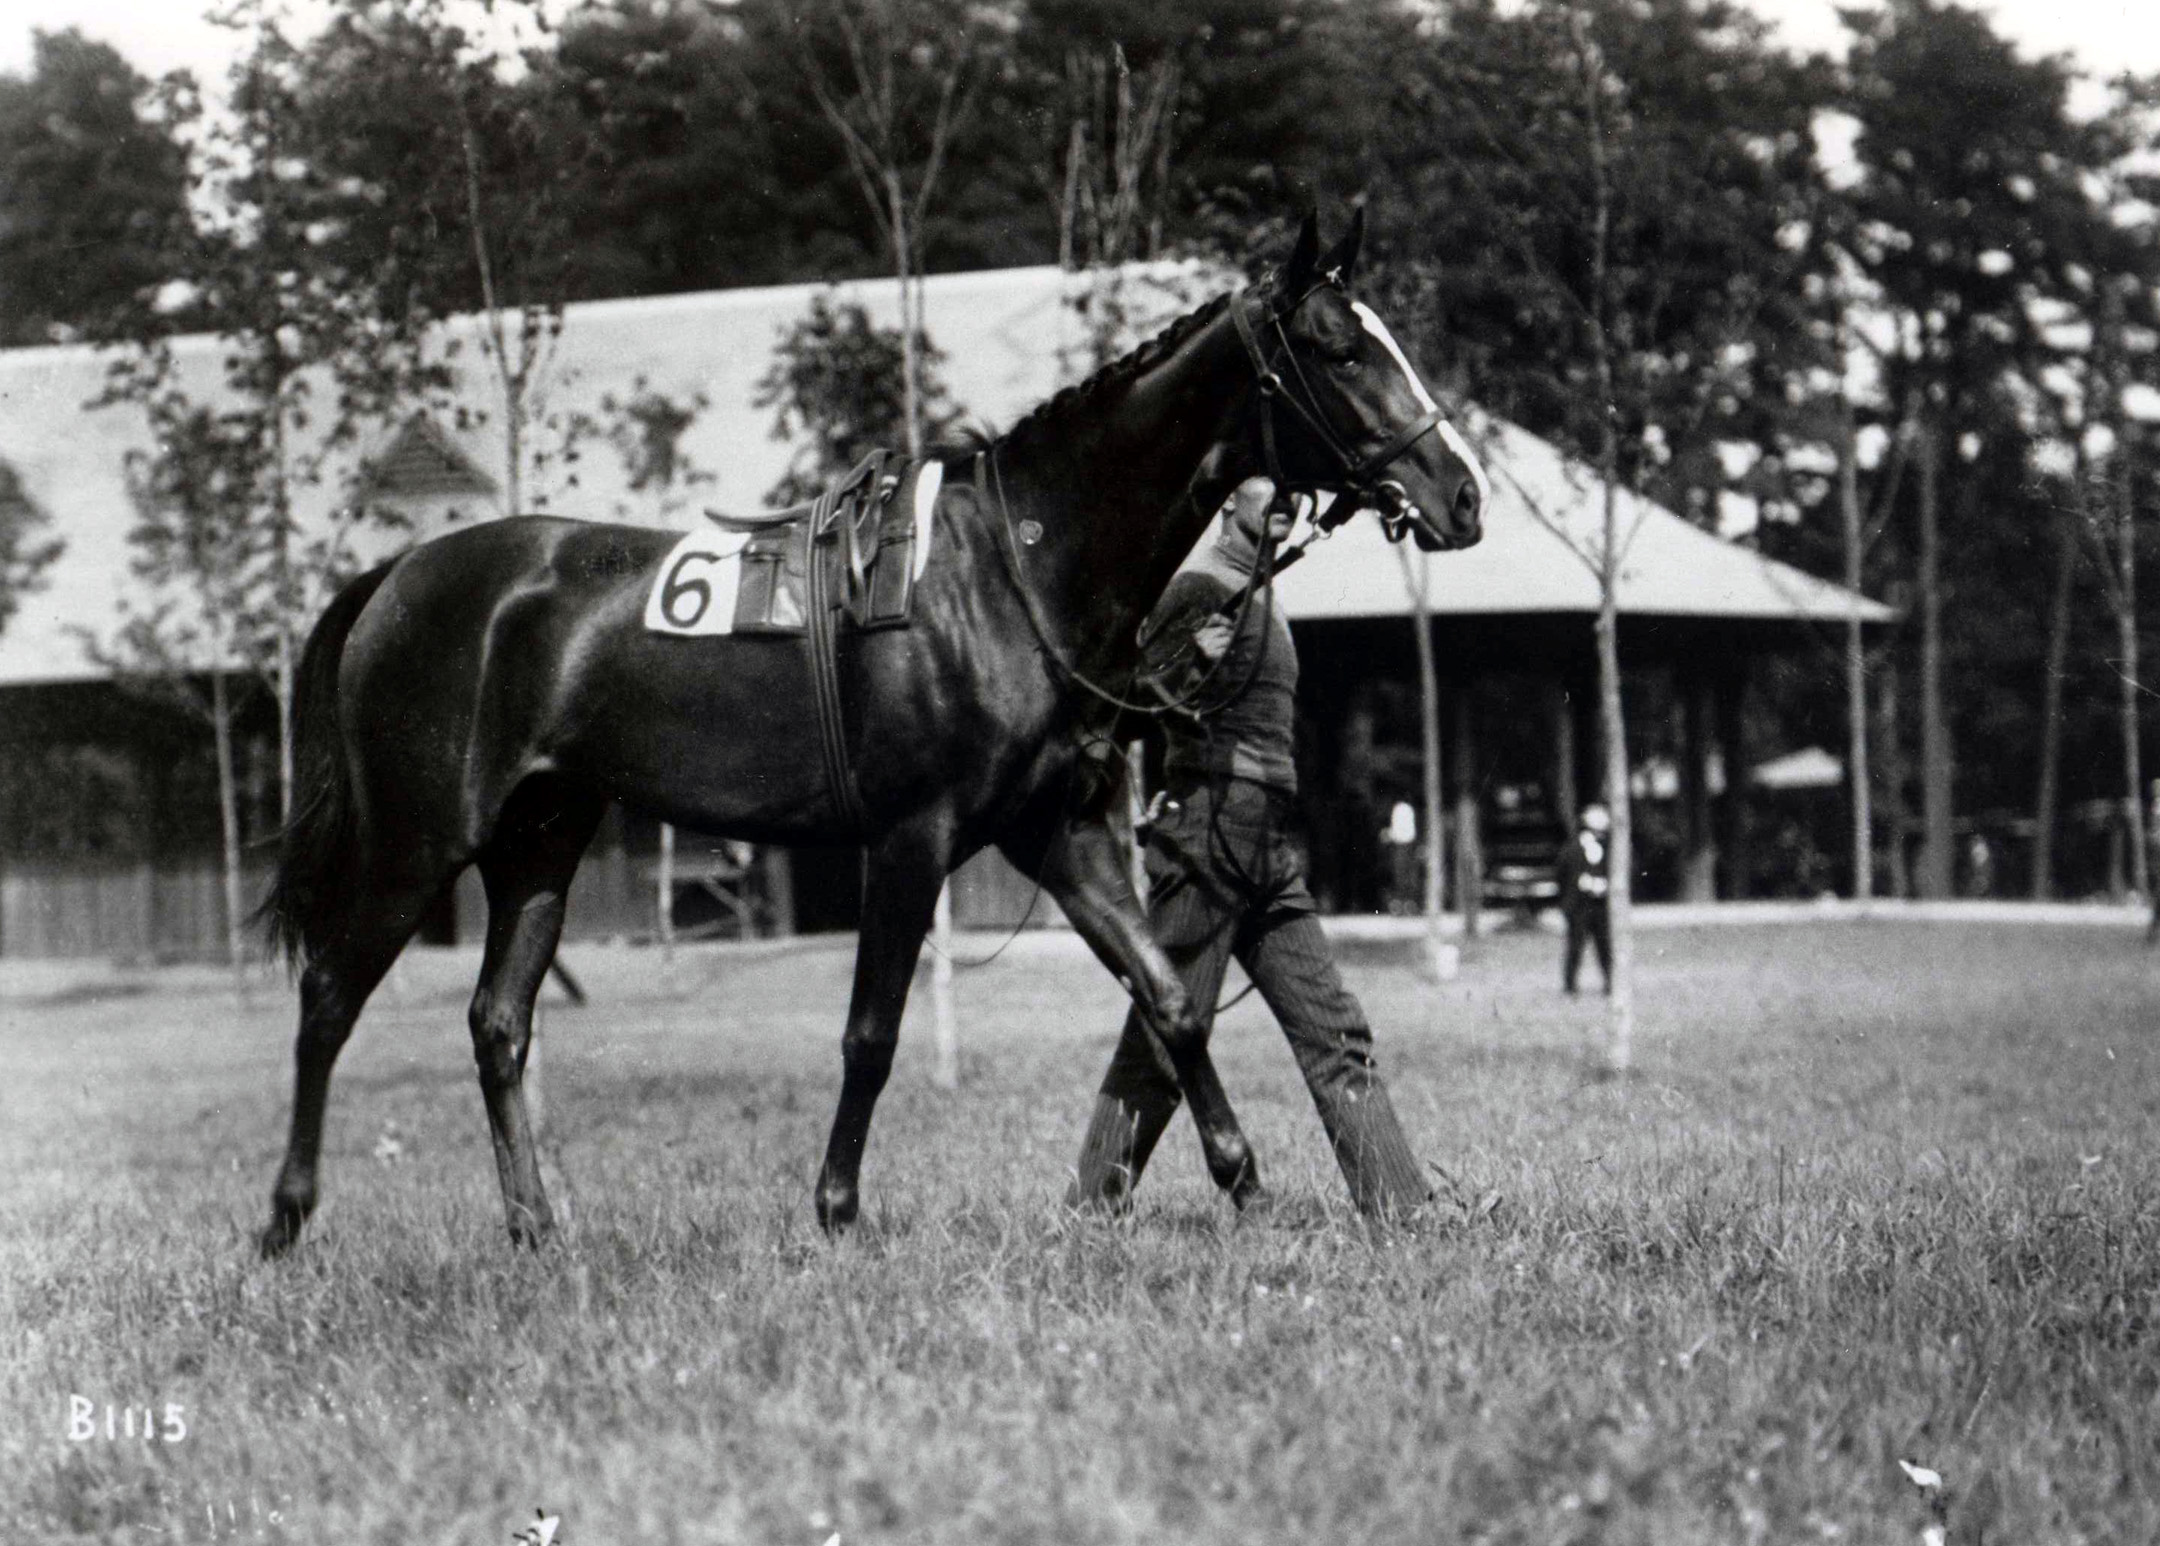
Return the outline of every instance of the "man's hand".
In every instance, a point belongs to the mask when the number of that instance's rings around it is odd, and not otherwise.
[[[1217,614],[1209,616],[1192,634],[1192,644],[1196,654],[1211,664],[1220,660],[1228,649],[1235,635],[1233,619]]]

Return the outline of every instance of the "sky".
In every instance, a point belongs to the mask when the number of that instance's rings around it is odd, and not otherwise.
[[[23,73],[31,58],[31,29],[61,30],[71,25],[115,47],[142,72],[153,76],[185,65],[208,84],[221,76],[232,54],[234,35],[200,19],[200,8],[189,0],[0,0],[0,72]],[[2122,69],[2160,74],[2160,4],[2154,0],[1967,0],[2030,55],[2069,51],[2088,69],[2105,75]],[[1776,22],[1788,45],[1805,52],[1839,47],[1844,34],[1835,14],[1840,0],[1753,0],[1749,8]],[[311,0],[299,0],[296,8],[304,17]]]

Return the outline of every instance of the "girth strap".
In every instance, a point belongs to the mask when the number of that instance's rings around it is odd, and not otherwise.
[[[837,639],[841,597],[835,590],[838,569],[852,559],[841,551],[842,527],[852,540],[853,521],[848,511],[851,497],[861,490],[875,491],[884,455],[873,454],[842,480],[822,493],[812,506],[805,567],[806,633],[811,661],[814,707],[826,780],[836,812],[852,835],[861,835],[867,823],[848,750],[837,663]]]

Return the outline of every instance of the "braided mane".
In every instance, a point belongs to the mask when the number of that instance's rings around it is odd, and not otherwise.
[[[1076,384],[1061,389],[1012,424],[993,444],[1007,446],[1043,429],[1106,390],[1132,381],[1180,346],[1186,339],[1220,315],[1242,292],[1228,290],[1175,320],[1123,356],[1116,358]]]

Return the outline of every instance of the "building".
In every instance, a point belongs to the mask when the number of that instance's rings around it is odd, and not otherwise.
[[[137,409],[92,406],[108,363],[87,346],[0,353],[0,461],[17,496],[44,513],[67,549],[0,638],[0,955],[204,953],[221,941],[215,783],[207,774],[207,731],[183,709],[120,684],[91,650],[147,599],[131,570],[129,465],[151,442]],[[1568,810],[1590,764],[1582,710],[1596,585],[1580,554],[1600,504],[1595,481],[1533,435],[1490,421],[1472,424],[1494,474],[1495,496],[1481,547],[1428,560],[1387,546],[1371,521],[1349,524],[1283,580],[1283,596],[1305,655],[1316,782],[1338,817],[1315,837],[1339,905],[1371,905],[1356,856],[1370,844],[1340,820],[1345,783],[1385,810],[1402,737],[1387,734],[1388,705],[1413,676],[1410,583],[1421,578],[1451,694],[1458,793],[1521,786],[1515,742],[1546,744],[1543,798]],[[519,480],[524,508],[685,528],[708,506],[756,506],[794,454],[756,400],[775,345],[827,287],[800,285],[570,306],[535,378]],[[1697,530],[1665,510],[1622,497],[1632,535],[1621,588],[1627,666],[1684,679],[1699,771],[1716,727],[1732,767],[1746,663],[1830,622],[1885,619],[1885,609]],[[458,321],[439,340],[459,369],[443,399],[407,405],[329,462],[299,503],[303,525],[322,532],[365,503],[403,511],[410,530],[351,529],[350,550],[367,558],[450,523],[502,514],[508,486],[503,408],[471,318]],[[952,398],[989,428],[1007,424],[1069,377],[1086,341],[1068,299],[1079,280],[1049,267],[932,277],[925,311]],[[642,933],[654,926],[658,833],[650,825],[610,818],[572,896],[571,935]],[[853,857],[807,853],[766,880],[767,901],[807,928],[852,920]],[[259,693],[242,712],[241,816],[258,873],[275,820],[275,721]],[[1154,265],[1127,275],[1125,305],[1149,327],[1202,298],[1217,281],[1191,267]],[[1718,848],[1735,889],[1745,885],[1738,791],[1715,843],[1706,781],[1693,776],[1691,865]],[[955,886],[963,922],[1014,914],[1030,890],[992,862],[972,868]],[[179,376],[201,401],[220,392],[221,343],[204,337],[177,346]],[[740,867],[734,850],[685,838],[679,873],[726,888]],[[676,478],[635,487],[654,423],[670,424]],[[897,320],[891,283],[838,286],[886,326]],[[475,904],[469,895],[431,925],[437,937],[467,933]],[[1504,734],[1479,733],[1494,701],[1526,693]],[[1394,760],[1371,758],[1377,726]]]

